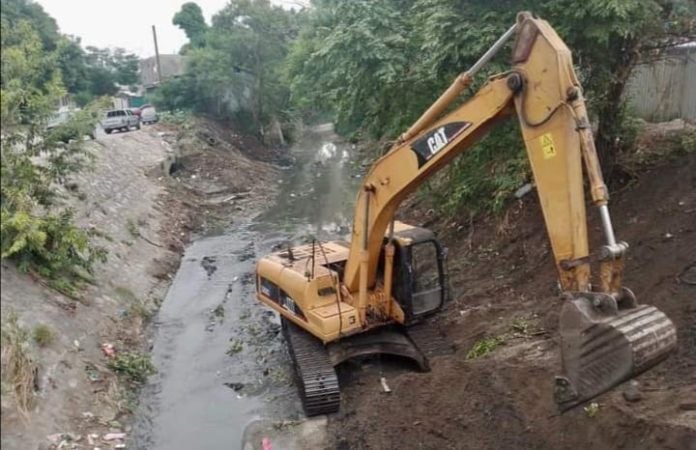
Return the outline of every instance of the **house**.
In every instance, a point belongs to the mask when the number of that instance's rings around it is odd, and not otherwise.
[[[157,58],[155,56],[143,59],[139,63],[141,85],[148,91],[154,88],[160,83],[160,77],[157,71]],[[184,70],[184,56],[173,54],[162,54],[159,56],[161,71],[161,82],[170,78],[178,76],[182,74]]]

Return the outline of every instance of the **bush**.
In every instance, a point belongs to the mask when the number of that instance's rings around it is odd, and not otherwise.
[[[34,341],[39,347],[45,347],[49,345],[53,342],[53,333],[47,325],[43,324],[40,324],[35,326],[32,333]]]
[[[696,153],[696,130],[690,130],[682,135],[681,141],[682,147],[686,153],[692,154]]]
[[[71,297],[76,297],[85,281],[90,281],[94,263],[98,261],[103,262],[106,258],[106,251],[102,248],[90,245],[90,236],[96,233],[77,228],[72,222],[73,214],[70,209],[57,214],[50,213],[44,216],[38,216],[22,209],[13,211],[3,208],[0,230],[2,257],[14,259],[21,271],[34,273],[48,280],[50,286]]]
[[[466,356],[466,359],[475,359],[483,356],[491,352],[504,343],[504,339],[501,337],[490,337],[479,341],[475,343]]]
[[[17,408],[22,414],[26,415],[33,404],[34,384],[37,368],[35,361],[30,353],[27,330],[19,325],[17,316],[13,313],[9,313],[5,318],[0,332],[1,362],[2,385],[8,387],[8,391],[12,392]]]
[[[150,359],[150,355],[137,352],[125,352],[117,354],[113,361],[109,362],[109,367],[115,372],[127,378],[131,383],[138,384],[144,383],[149,375],[156,373],[156,370]]]
[[[192,115],[189,111],[181,110],[176,110],[172,111],[166,111],[158,112],[159,119],[163,123],[178,125],[184,124],[188,122],[192,119]]]
[[[65,182],[68,176],[86,168],[91,160],[91,153],[78,141],[65,145],[65,141],[93,130],[99,108],[105,100],[101,98],[77,113],[58,129],[47,131],[47,122],[54,113],[55,106],[65,93],[56,59],[42,48],[37,31],[30,23],[20,21],[15,27],[3,27],[2,48],[3,52],[1,98],[0,107],[2,115],[0,197],[0,257],[15,260],[21,270],[29,271],[47,279],[49,285],[71,296],[76,295],[82,281],[89,280],[94,262],[105,259],[105,250],[90,244],[90,236],[96,232],[83,230],[74,225],[72,211],[61,208],[58,202],[57,187]]]

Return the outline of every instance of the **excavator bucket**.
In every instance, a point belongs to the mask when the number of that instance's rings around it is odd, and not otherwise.
[[[626,299],[617,302],[615,298],[604,293],[570,293],[562,308],[560,318],[560,329],[562,352],[562,375],[556,377],[555,382],[554,398],[561,411],[565,411],[602,393],[658,364],[676,347],[676,327],[664,313],[652,306],[636,304],[635,298],[629,291]]]

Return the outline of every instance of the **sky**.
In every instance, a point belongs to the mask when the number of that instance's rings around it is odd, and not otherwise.
[[[81,38],[83,46],[110,47],[121,47],[142,57],[147,57],[155,54],[152,32],[152,25],[156,26],[158,45],[160,54],[177,53],[181,46],[188,41],[182,30],[172,24],[173,15],[179,11],[182,4],[191,0],[35,0],[57,21],[60,31],[65,34],[75,35]],[[211,17],[227,4],[229,0],[195,0],[202,10],[209,25]],[[305,3],[304,1],[280,0],[272,3]]]

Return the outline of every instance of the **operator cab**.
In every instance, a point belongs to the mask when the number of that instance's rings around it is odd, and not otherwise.
[[[410,226],[399,222],[395,222],[394,237],[395,250],[394,263],[393,295],[405,312],[407,325],[420,321],[424,317],[441,309],[448,295],[446,276],[446,253],[431,231],[424,228]]]

